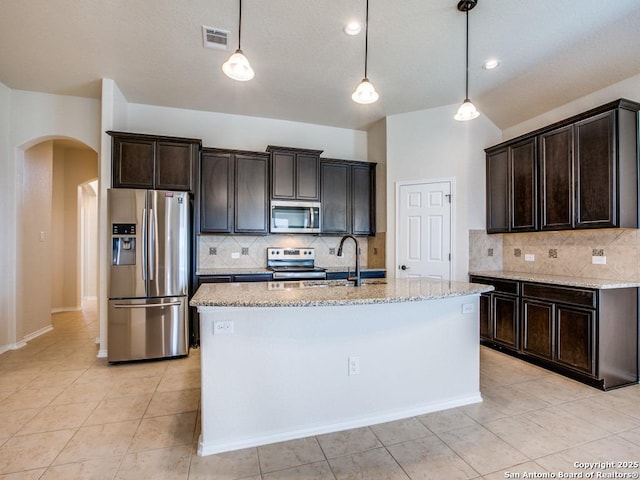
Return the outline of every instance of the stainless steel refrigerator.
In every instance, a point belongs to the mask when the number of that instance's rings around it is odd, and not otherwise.
[[[189,232],[190,220],[189,196],[187,192],[131,189],[108,189],[108,223],[111,229],[110,244],[110,258],[108,328],[108,361],[114,362],[183,356],[188,354],[188,291],[190,248]]]

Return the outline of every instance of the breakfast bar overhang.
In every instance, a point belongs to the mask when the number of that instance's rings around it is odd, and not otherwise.
[[[202,418],[198,454],[205,455],[386,422],[482,401],[479,386],[479,333],[478,310],[480,293],[492,290],[490,286],[416,278],[376,281],[358,288],[337,282],[288,282],[221,284],[202,284],[190,304],[198,308],[201,325]]]

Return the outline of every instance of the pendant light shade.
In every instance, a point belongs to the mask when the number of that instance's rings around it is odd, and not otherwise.
[[[476,108],[472,102],[467,98],[461,105],[453,119],[460,121],[465,121],[474,119],[478,117],[480,113]]]
[[[243,53],[241,49],[237,49],[222,66],[222,70],[228,77],[238,81],[247,81],[252,79],[255,75],[254,71],[251,67],[248,60]]]
[[[353,101],[360,104],[368,104],[376,102],[379,98],[379,94],[375,90],[374,86],[370,83],[366,76],[358,85],[352,96]]]
[[[368,21],[369,1],[366,0],[366,10],[365,33],[365,66],[364,77],[352,95],[352,100],[357,103],[362,104],[370,104],[375,102],[379,99],[379,95],[367,77],[368,46]]]
[[[478,117],[480,113],[469,99],[468,88],[468,84],[469,70],[468,66],[469,62],[468,60],[469,54],[469,10],[473,9],[477,4],[478,0],[460,0],[457,6],[458,10],[466,13],[466,63],[465,86],[465,99],[454,117],[455,120],[460,121],[466,121],[474,119]]]
[[[252,79],[255,74],[250,65],[248,60],[241,50],[241,33],[242,11],[242,0],[239,0],[239,12],[238,35],[238,48],[222,66],[223,72],[230,78],[237,81],[247,81]]]

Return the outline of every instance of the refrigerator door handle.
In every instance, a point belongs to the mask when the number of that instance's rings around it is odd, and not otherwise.
[[[147,304],[114,304],[114,308],[119,309],[148,308],[152,308],[172,306],[177,306],[181,305],[181,302],[178,301],[174,302],[163,303]]]
[[[143,234],[142,243],[143,246],[142,251],[142,278],[146,283],[147,277],[147,272],[148,262],[147,249],[146,247],[148,243],[147,220],[148,222],[147,216],[147,212],[146,207],[143,211],[143,216],[142,223],[143,221],[142,230],[142,236]]]
[[[149,280],[154,282],[156,264],[157,258],[157,246],[156,223],[156,212],[154,209],[150,209],[150,238],[148,250],[149,250]]]

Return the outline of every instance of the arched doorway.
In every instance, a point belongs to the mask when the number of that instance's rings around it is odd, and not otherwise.
[[[16,332],[17,346],[51,329],[51,312],[82,309],[82,243],[87,237],[82,231],[82,205],[79,201],[78,187],[98,177],[98,154],[84,144],[72,139],[61,139],[53,138],[32,144],[24,150],[23,161],[18,170],[17,239],[17,279]],[[98,241],[96,231],[90,241]],[[97,272],[97,256],[92,271]],[[94,227],[97,231],[97,222],[93,221]]]

